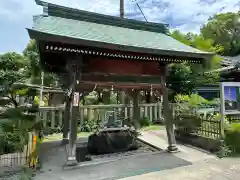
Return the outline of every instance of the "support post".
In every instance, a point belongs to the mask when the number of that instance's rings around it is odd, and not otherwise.
[[[76,148],[77,130],[77,116],[76,112],[78,109],[78,107],[73,107],[73,102],[72,102],[75,90],[76,82],[76,75],[78,71],[78,60],[77,62],[75,58],[74,60],[70,61],[69,62],[68,66],[69,74],[71,78],[71,81],[70,86],[68,92],[68,98],[70,101],[69,110],[69,114],[70,128],[69,139],[67,159],[67,166],[73,166],[78,164],[76,158]]]
[[[66,93],[65,97],[66,95],[65,99],[66,97],[65,106],[64,120],[63,125],[63,141],[62,139],[63,144],[67,144],[69,141],[68,132],[69,134],[69,122],[70,124],[69,117],[69,112],[71,100]]]
[[[139,100],[140,90],[130,90],[132,91],[127,91],[127,95],[130,96],[133,102],[133,123],[135,128],[138,129],[140,128],[140,122],[139,124],[140,117],[140,113]]]
[[[124,0],[120,0],[120,16],[123,20],[124,16]]]
[[[176,141],[174,131],[174,124],[172,112],[169,106],[168,94],[168,90],[166,85],[167,69],[167,64],[165,64],[159,68],[164,68],[163,70],[164,74],[162,75],[161,82],[161,86],[163,94],[163,112],[164,120],[166,128],[167,135],[168,141],[168,145],[167,150],[170,152],[174,152],[178,151],[177,144],[176,146]]]

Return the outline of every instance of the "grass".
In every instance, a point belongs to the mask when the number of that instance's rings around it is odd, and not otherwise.
[[[42,142],[46,142],[57,141],[62,140],[62,133],[58,133],[50,135],[44,137]],[[83,137],[87,137],[92,133],[90,132],[81,132],[77,134],[78,139],[79,138]]]
[[[144,127],[141,128],[141,131],[151,131],[160,130],[164,128],[166,126],[163,125],[156,124],[152,125]]]

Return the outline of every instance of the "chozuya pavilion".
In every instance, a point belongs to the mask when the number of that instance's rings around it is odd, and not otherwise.
[[[76,164],[76,109],[71,102],[74,92],[84,92],[91,91],[95,88],[112,88],[125,91],[133,98],[134,112],[134,118],[136,122],[139,118],[138,103],[138,95],[140,90],[152,89],[163,93],[164,114],[169,144],[168,148],[169,152],[177,150],[173,127],[172,116],[168,104],[168,100],[166,84],[167,65],[171,63],[184,63],[184,62],[201,64],[212,55],[185,45],[172,38],[168,34],[168,28],[166,24],[152,23],[120,18],[101,14],[93,13],[36,0],[36,4],[43,7],[43,14],[34,16],[33,21],[33,27],[28,30],[29,36],[37,41],[40,55],[41,66],[44,71],[57,73],[64,79],[68,88],[66,111],[69,112],[65,120],[64,138],[66,138],[66,133],[68,130],[68,125],[70,120],[70,134],[67,164],[71,165]]]

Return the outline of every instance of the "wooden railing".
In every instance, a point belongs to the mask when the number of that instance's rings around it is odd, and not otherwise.
[[[105,116],[106,112],[110,112],[113,111],[121,116],[121,120],[133,117],[133,105],[115,104],[109,105],[90,105],[80,106],[79,108],[78,123],[80,126],[83,125],[84,121],[88,121],[91,120],[101,122],[105,121]],[[44,127],[49,127],[53,129],[55,128],[62,127],[64,118],[64,113],[65,107],[40,107],[40,111],[37,115],[37,119],[43,121]],[[139,104],[140,110],[140,118],[147,117],[150,121],[154,122],[158,121],[163,121],[162,104],[160,103],[156,103],[152,104]],[[200,111],[200,113],[203,113],[205,118],[203,119],[200,127],[198,132],[200,136],[211,137],[218,138],[220,134],[220,122],[212,120],[211,121],[206,118],[209,111],[204,112]],[[174,114],[174,104],[170,104],[173,110],[173,116]],[[115,117],[118,118],[120,117]]]
[[[116,104],[112,104],[110,105],[90,105],[80,106],[79,109],[79,118],[78,118],[80,122],[78,122],[80,125],[83,124],[84,120],[104,121],[106,112],[109,111],[113,111],[119,114],[121,114],[121,118],[123,119],[132,118],[133,116],[133,105]],[[64,113],[64,107],[40,107],[40,111],[37,115],[37,120],[42,120],[45,128],[47,126],[53,128],[59,127],[62,127],[63,123]],[[150,121],[154,122],[155,121],[160,121],[162,118],[162,104],[160,103],[155,103],[153,104],[141,104],[139,105],[140,109],[140,118],[147,117]]]

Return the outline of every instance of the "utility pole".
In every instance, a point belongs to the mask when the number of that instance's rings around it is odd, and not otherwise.
[[[120,18],[123,19],[124,19],[124,0],[120,0]],[[120,104],[125,104],[126,103],[125,100],[125,93],[122,89],[122,91],[120,91]]]
[[[124,16],[124,0],[120,0],[120,16],[123,20]]]

